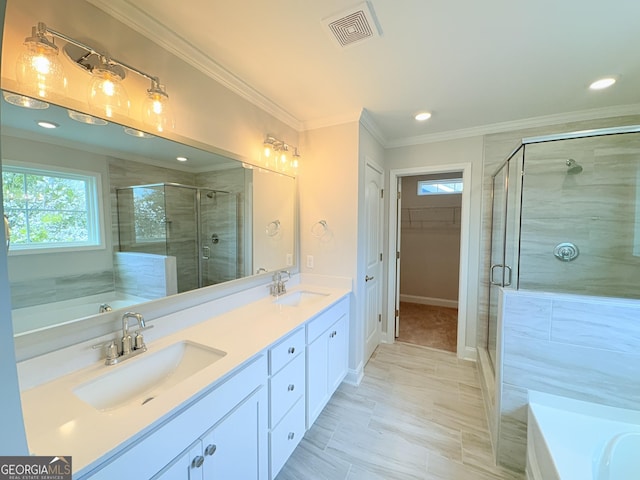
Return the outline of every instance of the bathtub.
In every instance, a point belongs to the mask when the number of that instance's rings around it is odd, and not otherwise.
[[[529,392],[526,475],[529,480],[634,480],[640,479],[640,411],[623,409],[535,392]]]
[[[19,335],[31,331],[43,329],[55,325],[96,315],[100,313],[100,306],[106,303],[114,310],[149,301],[149,299],[131,295],[119,294],[114,292],[83,297],[75,299],[15,309],[11,312],[14,330],[14,334]]]

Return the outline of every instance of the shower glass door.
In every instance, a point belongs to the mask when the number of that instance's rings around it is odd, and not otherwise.
[[[241,243],[239,237],[238,207],[237,196],[228,192],[204,189],[199,189],[199,200],[200,222],[199,234],[200,240],[200,286],[202,287],[240,278],[240,252],[238,247]]]
[[[518,255],[518,248],[517,241],[519,229],[519,218],[518,214],[520,198],[521,182],[517,181],[521,176],[524,154],[524,148],[520,148],[498,171],[493,177],[492,190],[492,213],[491,254],[489,272],[489,297],[487,343],[487,349],[492,366],[495,371],[497,354],[498,312],[499,292],[502,287],[516,286],[517,281]]]

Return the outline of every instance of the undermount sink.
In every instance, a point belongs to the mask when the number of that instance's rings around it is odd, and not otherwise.
[[[78,398],[99,410],[104,411],[111,410],[131,404],[143,405],[149,402],[165,391],[224,357],[227,353],[194,342],[182,341],[152,353],[148,352],[126,362],[109,368],[114,369],[95,379],[89,381],[75,388],[73,392]]]
[[[302,304],[306,304],[330,295],[327,293],[318,292],[303,290],[289,293],[275,300],[275,303],[282,305],[293,306],[298,306]]]

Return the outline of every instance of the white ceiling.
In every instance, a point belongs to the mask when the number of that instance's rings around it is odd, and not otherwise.
[[[386,146],[452,133],[498,131],[503,123],[550,116],[563,120],[573,118],[566,113],[581,112],[574,116],[640,112],[640,0],[370,0],[383,35],[340,49],[325,30],[322,20],[359,4],[359,0],[183,0],[179,2],[148,0],[88,0],[104,9],[120,12],[120,17],[156,40],[168,42],[183,55],[214,62],[239,79],[240,88],[280,108],[281,117],[297,128],[312,128],[356,119],[365,108],[379,130],[379,137]],[[607,91],[591,92],[587,87],[594,79],[616,74],[619,82]],[[433,118],[418,124],[412,116],[421,110],[432,111]]]

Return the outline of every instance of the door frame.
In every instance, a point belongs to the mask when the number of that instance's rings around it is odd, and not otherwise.
[[[396,233],[399,220],[396,208],[397,193],[397,185],[400,177],[457,172],[462,172],[463,182],[461,217],[460,244],[460,261],[458,295],[457,358],[469,358],[473,356],[470,351],[475,349],[466,346],[469,268],[469,232],[471,213],[471,163],[458,163],[416,167],[390,170],[390,174],[387,199],[387,207],[389,216],[388,241],[389,248],[387,253],[388,263],[387,271],[389,272],[388,281],[386,327],[386,343],[395,343],[395,302],[397,277],[396,279],[396,253],[399,249]]]

